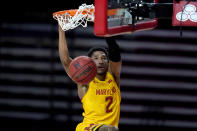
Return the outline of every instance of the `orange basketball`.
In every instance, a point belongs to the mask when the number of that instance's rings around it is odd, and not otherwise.
[[[72,60],[72,61],[69,66],[69,74],[72,80],[77,83],[82,84],[87,84],[91,81],[93,80],[96,75],[97,71],[96,65],[92,59],[90,57],[86,56],[79,56]]]

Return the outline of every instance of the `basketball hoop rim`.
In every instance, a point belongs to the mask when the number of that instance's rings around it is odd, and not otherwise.
[[[66,10],[54,12],[53,15],[53,16],[62,15],[66,14],[67,12],[70,16],[74,17],[72,16],[75,16],[76,12],[80,9],[69,9],[71,10]],[[89,14],[94,13],[94,9],[89,8],[89,10],[87,9],[82,12],[83,16],[84,15],[90,12],[91,13]]]

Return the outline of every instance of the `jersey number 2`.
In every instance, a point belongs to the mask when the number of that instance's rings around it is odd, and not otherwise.
[[[110,106],[113,102],[113,97],[111,96],[107,96],[105,100],[107,103],[108,101],[108,103],[106,107],[106,113],[112,112],[112,107],[111,109],[109,108]]]

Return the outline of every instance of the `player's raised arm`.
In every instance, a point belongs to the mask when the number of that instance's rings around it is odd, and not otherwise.
[[[117,44],[115,39],[112,37],[106,37],[106,41],[108,46],[109,60],[110,60],[109,63],[109,70],[115,78],[116,81],[118,86],[120,86],[120,76],[122,63],[120,51],[119,45]]]
[[[69,55],[68,46],[67,48],[67,43],[65,35],[65,33],[61,28],[59,25],[59,53],[61,62],[64,68],[68,75],[68,68],[72,60]]]

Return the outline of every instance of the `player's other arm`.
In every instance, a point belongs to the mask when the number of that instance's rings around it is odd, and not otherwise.
[[[120,51],[119,45],[118,45],[113,37],[107,37],[106,40],[108,46],[109,60],[110,60],[109,63],[109,69],[112,74],[114,77],[118,86],[120,86],[120,76],[122,63]]]
[[[68,68],[72,60],[69,55],[68,46],[67,48],[67,43],[65,35],[65,32],[62,30],[60,26],[59,27],[59,53],[61,62],[64,68],[68,75],[69,75],[68,72]]]

